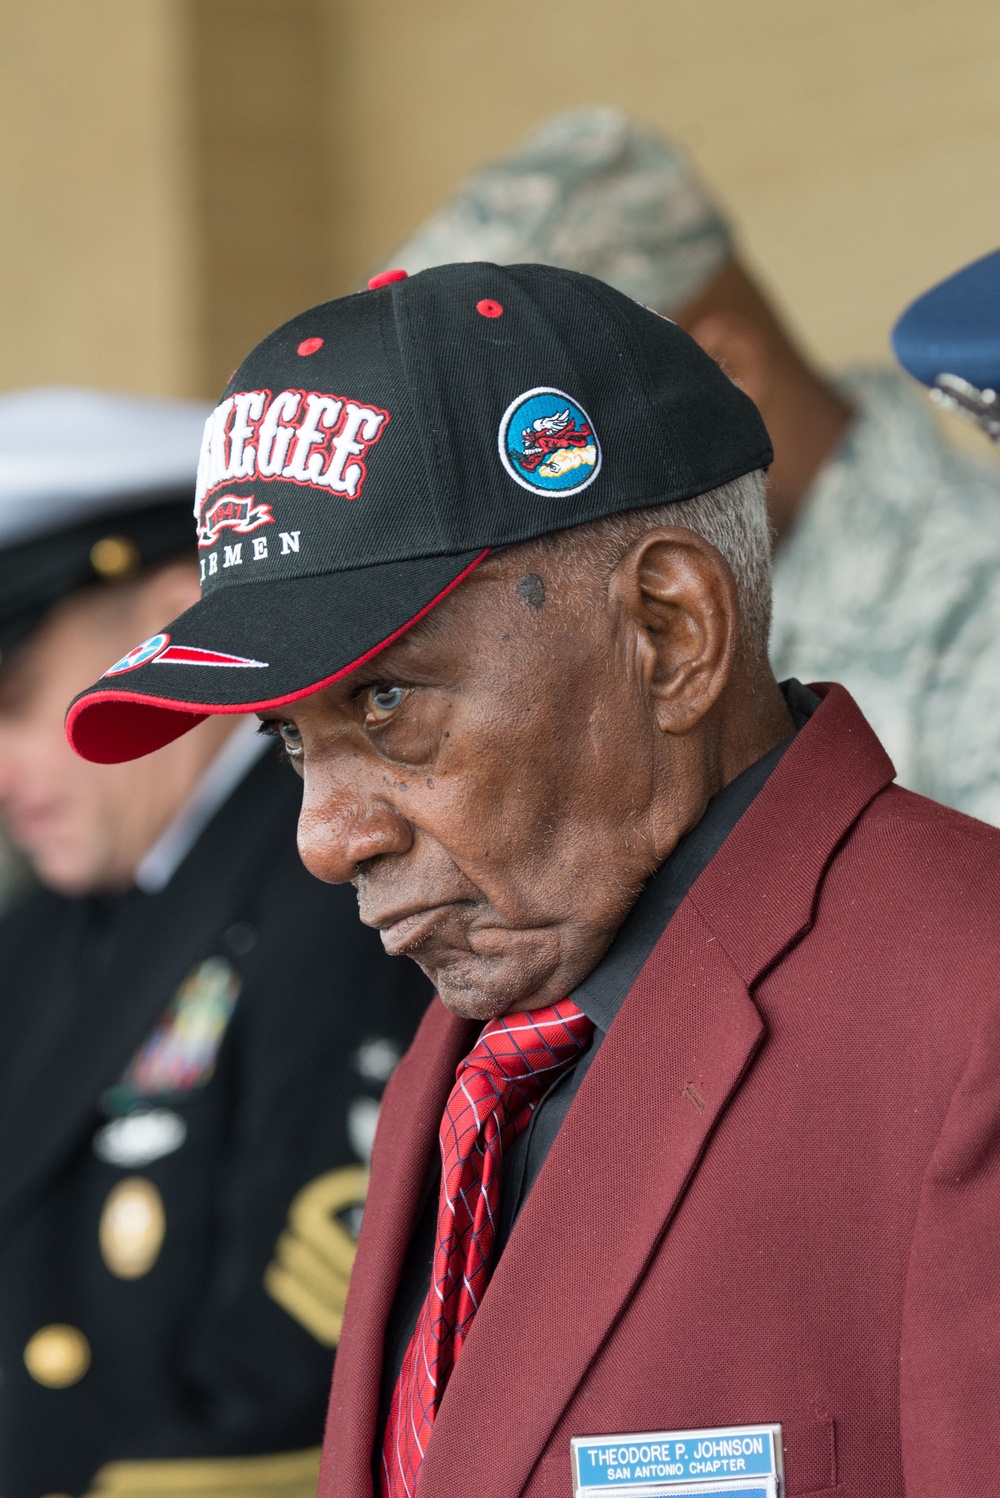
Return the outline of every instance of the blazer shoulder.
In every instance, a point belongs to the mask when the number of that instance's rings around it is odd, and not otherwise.
[[[912,871],[920,878],[920,852],[930,853],[953,866],[967,865],[980,870],[983,879],[1000,878],[1000,829],[893,783],[877,795],[862,812],[847,841],[875,837],[881,840],[887,859],[895,865],[891,850],[894,845],[899,848],[901,857],[909,856],[915,860]]]
[[[861,823],[894,822],[926,827],[943,836],[952,834],[961,839],[967,838],[981,844],[984,850],[991,849],[1000,853],[1000,829],[960,811],[893,783],[880,792],[867,806],[860,819]]]
[[[835,889],[882,911],[884,920],[905,929],[912,952],[924,943],[950,949],[964,968],[978,957],[1000,962],[1000,926],[995,915],[1000,906],[1000,830],[893,784],[874,798],[861,814],[831,862],[823,887],[828,895]]]

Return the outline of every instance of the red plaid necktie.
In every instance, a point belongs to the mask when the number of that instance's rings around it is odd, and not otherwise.
[[[486,1024],[474,1049],[459,1065],[441,1124],[442,1177],[430,1291],[424,1302],[396,1384],[383,1444],[383,1498],[414,1498],[421,1465],[441,1397],[492,1273],[503,1152],[527,1125],[534,1109],[559,1072],[576,1060],[589,1041],[594,1026],[568,999],[548,1008],[501,1017]]]

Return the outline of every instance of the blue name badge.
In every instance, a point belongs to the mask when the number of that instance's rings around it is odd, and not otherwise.
[[[626,1498],[705,1498],[712,1493],[731,1498],[782,1498],[781,1427],[775,1424],[710,1429],[571,1438],[571,1451],[575,1498],[604,1498],[613,1489]]]

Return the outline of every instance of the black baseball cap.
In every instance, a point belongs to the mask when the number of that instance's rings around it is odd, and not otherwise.
[[[627,510],[692,498],[771,462],[772,447],[757,408],[679,326],[589,276],[546,266],[466,263],[376,277],[372,289],[306,311],[264,339],[240,366],[205,428],[195,504],[202,578],[202,601],[116,662],[70,706],[66,729],[72,746],[86,759],[113,763],[143,755],[173,740],[210,714],[247,712],[289,704],[346,675],[391,643],[460,584],[492,551]]]

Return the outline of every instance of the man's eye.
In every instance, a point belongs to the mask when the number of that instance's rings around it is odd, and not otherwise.
[[[302,751],[302,738],[300,730],[293,723],[271,719],[261,721],[258,730],[260,734],[273,738],[278,738],[282,741],[287,757],[296,758],[300,756]]]
[[[398,686],[379,684],[369,688],[365,694],[364,701],[367,721],[384,722],[396,712],[408,694],[408,689]]]
[[[279,735],[284,745],[287,754],[292,758],[298,757],[302,751],[302,732],[291,722],[280,722],[277,726]]]

